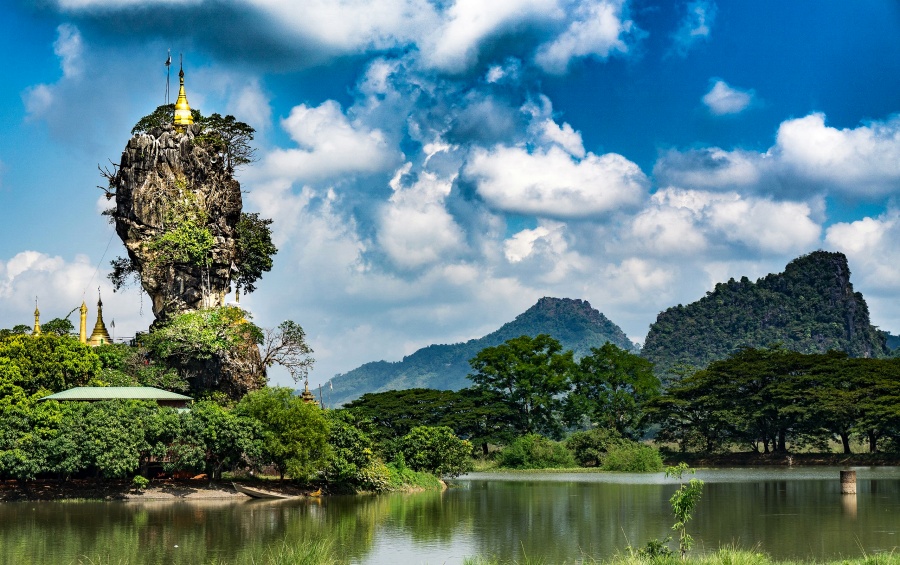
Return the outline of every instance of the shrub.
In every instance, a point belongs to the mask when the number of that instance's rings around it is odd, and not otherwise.
[[[571,452],[561,443],[553,441],[537,434],[529,434],[518,438],[500,452],[498,456],[498,463],[500,467],[526,469],[563,468],[576,466],[575,460]]]
[[[659,452],[656,448],[629,440],[621,440],[609,446],[607,452],[602,458],[602,466],[604,470],[610,471],[633,472],[658,472],[663,470],[663,462]]]
[[[599,466],[602,460],[603,455],[608,449],[610,445],[621,440],[621,436],[614,430],[602,428],[596,428],[586,431],[573,432],[565,441],[566,446],[573,454],[575,459],[580,466],[587,467]]]
[[[149,485],[150,481],[149,479],[140,475],[137,475],[133,477],[132,483],[138,490],[142,491]]]
[[[442,426],[435,427],[427,426],[416,426],[407,435],[400,439],[397,445],[398,455],[402,456],[405,465],[415,471],[424,471],[440,476],[457,476],[466,472],[470,469],[471,444],[467,441],[459,439],[450,427]]]

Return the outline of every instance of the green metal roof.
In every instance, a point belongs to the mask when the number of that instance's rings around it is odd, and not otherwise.
[[[78,387],[50,395],[40,400],[74,400],[78,401],[124,399],[149,400],[193,400],[187,396],[152,387]]]

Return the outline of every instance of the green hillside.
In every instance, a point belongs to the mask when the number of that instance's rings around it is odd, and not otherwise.
[[[332,390],[326,403],[333,406],[351,401],[365,393],[414,388],[430,388],[446,390],[457,390],[471,385],[466,376],[470,371],[468,361],[484,348],[498,345],[512,338],[523,335],[534,336],[543,333],[548,334],[560,341],[565,348],[575,351],[577,357],[589,353],[591,347],[599,347],[608,341],[627,350],[636,350],[635,346],[620,328],[583,300],[544,297],[540,299],[535,305],[496,331],[481,338],[451,345],[432,345],[421,349],[397,362],[382,361],[367,363],[346,373],[336,376],[331,380]]]
[[[846,257],[840,253],[817,251],[790,261],[783,273],[767,275],[754,283],[746,278],[720,283],[703,298],[686,306],[679,305],[662,312],[651,326],[641,354],[656,365],[657,373],[665,382],[679,364],[704,368],[710,361],[723,359],[742,347],[764,347],[777,343],[790,350],[802,353],[821,353],[832,349],[844,351],[853,357],[881,357],[889,354],[883,334],[870,324],[868,308],[862,295],[853,291]]]

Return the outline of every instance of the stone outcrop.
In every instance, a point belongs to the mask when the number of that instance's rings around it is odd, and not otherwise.
[[[118,170],[110,184],[115,193],[116,207],[114,215],[117,233],[124,243],[132,263],[140,275],[141,284],[152,300],[152,310],[158,321],[164,320],[171,314],[220,304],[225,293],[229,290],[236,249],[235,228],[239,220],[242,206],[240,185],[227,170],[221,157],[215,152],[206,150],[194,140],[201,130],[199,125],[189,126],[184,133],[177,133],[173,126],[167,124],[148,133],[133,135],[123,152]],[[154,239],[162,234],[184,209],[203,218],[214,242],[205,265],[172,261],[152,245]]]

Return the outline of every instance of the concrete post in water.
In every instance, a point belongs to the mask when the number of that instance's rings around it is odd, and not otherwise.
[[[856,471],[852,470],[843,470],[840,472],[841,490],[841,494],[851,494],[855,495],[857,493],[856,484]]]

